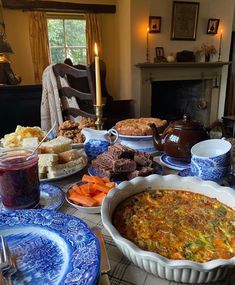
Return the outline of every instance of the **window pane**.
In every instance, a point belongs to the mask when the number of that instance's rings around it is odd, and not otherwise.
[[[51,62],[54,63],[64,62],[65,58],[65,55],[64,48],[51,48]]]
[[[85,20],[79,20],[69,19],[71,20],[66,19],[65,22],[65,29],[67,44],[69,46],[81,46],[85,47],[86,45],[86,41],[85,24]]]
[[[80,63],[82,64],[86,64],[86,48],[69,48],[67,51],[67,57],[71,58],[71,59],[75,65],[76,64]]]
[[[48,34],[50,46],[64,46],[64,37],[63,24],[63,20],[61,19],[48,19]]]

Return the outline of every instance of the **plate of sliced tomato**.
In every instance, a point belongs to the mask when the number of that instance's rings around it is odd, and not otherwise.
[[[104,199],[110,190],[115,187],[115,182],[110,181],[108,177],[101,178],[97,176],[91,176],[87,174],[84,174],[81,180],[69,186],[65,197],[67,202],[82,212],[91,213],[100,213],[102,203]]]

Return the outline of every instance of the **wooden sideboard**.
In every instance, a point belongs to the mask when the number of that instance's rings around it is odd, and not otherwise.
[[[42,91],[42,85],[19,85],[15,86],[5,85],[0,85],[0,137],[1,139],[4,135],[15,131],[17,125],[28,126],[41,126],[40,115],[40,110]],[[107,120],[104,121],[104,127],[109,128],[113,127],[117,121],[128,118],[132,117],[133,111],[133,100],[113,100],[107,109]]]
[[[28,126],[40,126],[40,110],[42,90],[42,85],[19,85],[15,86],[7,85],[0,85],[0,138],[6,134],[14,131],[17,125]]]

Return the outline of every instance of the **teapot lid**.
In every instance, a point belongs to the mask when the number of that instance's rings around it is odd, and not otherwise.
[[[191,116],[189,114],[185,114],[184,113],[183,118],[184,119],[176,121],[172,123],[172,126],[176,128],[185,129],[199,129],[203,128],[203,126],[200,122],[193,120],[191,120]]]

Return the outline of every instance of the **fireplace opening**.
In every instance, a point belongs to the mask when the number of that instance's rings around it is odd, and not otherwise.
[[[163,81],[153,81],[152,84],[151,107],[151,117],[158,117],[162,119],[166,119],[168,122],[177,120],[182,119],[184,114],[190,114],[192,119],[200,122],[207,126],[210,124],[211,101],[212,87],[212,80],[203,79],[205,80],[185,80]]]

